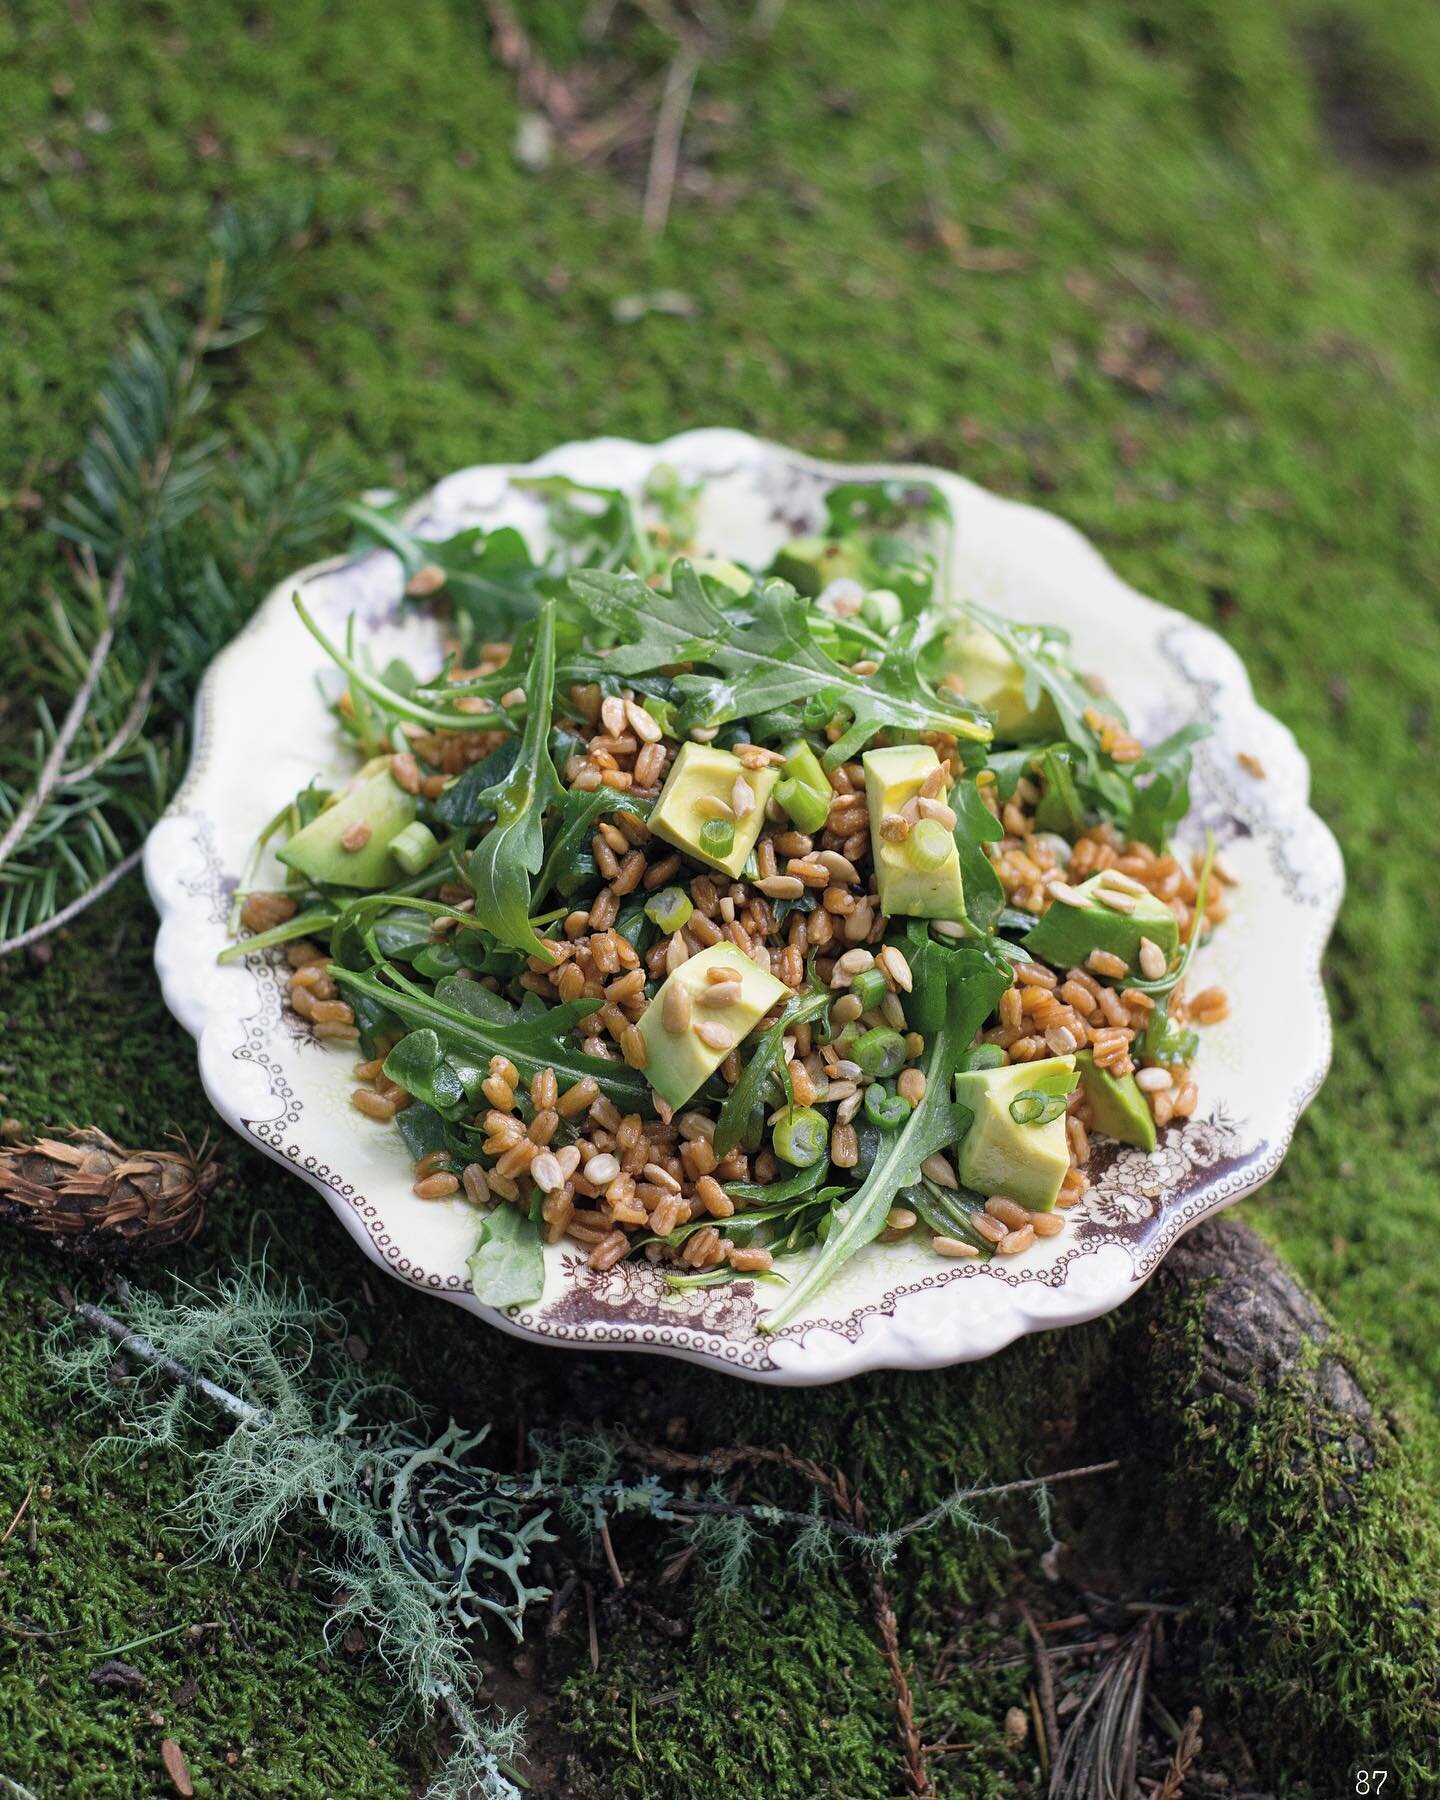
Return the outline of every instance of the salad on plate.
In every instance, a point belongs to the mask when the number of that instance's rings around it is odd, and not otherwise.
[[[785,542],[762,570],[694,550],[693,492],[660,468],[643,501],[551,476],[522,481],[549,516],[543,557],[510,527],[425,543],[383,510],[351,509],[366,539],[399,552],[412,605],[434,609],[446,638],[442,667],[376,666],[355,620],[337,643],[294,601],[334,665],[329,704],[357,759],[352,777],[288,796],[258,843],[225,959],[272,952],[289,966],[288,1004],[320,1042],[355,1060],[355,1130],[399,1132],[422,1200],[469,1202],[478,1212],[470,1272],[477,1298],[501,1308],[534,1302],[545,1282],[543,1247],[569,1238],[598,1271],[643,1256],[676,1288],[744,1280],[768,1285],[762,1329],[782,1327],[865,1245],[919,1239],[941,1258],[1019,1257],[1063,1233],[1097,1135],[1150,1151],[1165,1128],[1195,1111],[1198,1030],[1227,1016],[1225,993],[1186,985],[1193,951],[1224,918],[1233,875],[1212,848],[1179,851],[1196,725],[1147,748],[1053,628],[1008,622],[950,593],[953,525],[945,497],[921,481],[841,483],[828,494],[826,534]]]

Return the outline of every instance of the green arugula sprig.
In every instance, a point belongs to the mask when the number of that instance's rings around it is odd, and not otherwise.
[[[559,804],[555,827],[542,865],[534,883],[533,904],[540,905],[586,847],[600,819],[622,813],[643,819],[649,816],[653,803],[617,789],[602,786],[593,790],[567,789]]]
[[[835,1208],[832,1227],[818,1254],[776,1307],[764,1316],[759,1327],[768,1332],[780,1329],[805,1308],[843,1265],[878,1234],[898,1193],[916,1182],[922,1163],[932,1154],[955,1144],[966,1126],[952,1095],[957,1061],[1010,983],[1009,970],[983,951],[967,948],[953,950],[930,944],[916,973],[910,1013],[915,1027],[926,1034],[926,1047],[919,1066],[926,1079],[925,1094],[902,1125],[884,1134],[866,1179]]]
[[[1084,824],[1081,803],[1128,834],[1162,852],[1172,830],[1188,813],[1192,745],[1211,734],[1208,725],[1188,723],[1133,763],[1118,763],[1100,748],[1100,736],[1084,717],[1097,703],[1068,660],[1068,636],[1054,627],[1018,625],[971,603],[965,610],[996,637],[1025,673],[1025,704],[1033,708],[1044,693],[1052,701],[1066,740],[1062,746],[1025,748],[993,759],[1004,768],[1012,791],[1016,775],[1035,765],[1046,781],[1050,821],[1046,828],[1078,830]],[[1124,723],[1124,715],[1112,700],[1105,701],[1105,712]]]
[[[986,843],[998,841],[1004,834],[1004,827],[985,804],[974,777],[967,774],[954,784],[948,800],[957,817],[953,835],[957,847],[967,919],[971,927],[983,935],[994,931],[1005,906],[1004,890],[997,871],[983,847]]]
[[[467,1263],[474,1296],[483,1303],[500,1309],[534,1303],[542,1296],[545,1272],[543,1244],[539,1225],[527,1212],[509,1203],[495,1205],[482,1219],[476,1246]]]
[[[548,748],[555,667],[555,602],[547,601],[539,614],[533,655],[524,681],[529,703],[518,757],[504,778],[481,797],[495,810],[495,822],[479,841],[469,860],[468,880],[475,893],[476,913],[499,941],[530,956],[552,960],[531,923],[532,879],[540,870],[545,856],[544,823],[545,809],[560,805],[565,796]]]
[[[767,1080],[783,1062],[784,1035],[796,1025],[818,1017],[828,1009],[835,995],[824,989],[814,989],[797,995],[787,1002],[779,1017],[761,1036],[739,1079],[730,1090],[720,1110],[714,1136],[714,1151],[722,1158],[741,1141]]]
[[[435,571],[459,621],[469,627],[469,637],[498,637],[538,612],[548,571],[534,562],[522,533],[509,526],[488,530],[473,526],[442,540],[421,539],[399,521],[370,506],[356,503],[344,507],[344,513],[368,535],[399,555],[408,582],[423,571]]]
[[[912,740],[936,731],[974,742],[989,741],[990,722],[982,710],[938,694],[921,669],[921,654],[940,627],[935,617],[908,621],[894,633],[877,672],[859,676],[825,651],[812,628],[813,607],[785,582],[773,578],[760,583],[743,606],[722,595],[683,559],[673,567],[670,591],[655,590],[634,575],[579,571],[570,577],[569,592],[616,645],[603,659],[604,669],[615,674],[638,674],[685,663],[714,671],[679,676],[674,684],[685,700],[681,725],[686,730],[769,714],[823,692],[852,721],[841,739],[827,750],[825,761],[831,768],[855,754],[878,733],[887,729]]]
[[[388,684],[382,676],[367,668],[354,656],[329,638],[313,617],[298,592],[293,595],[293,605],[303,624],[339,669],[388,715],[432,730],[473,731],[480,727],[476,715],[422,701]],[[517,730],[517,722],[509,710],[494,702],[491,711],[483,716],[483,728],[493,730]],[[467,691],[458,685],[453,691],[457,697]]]
[[[510,485],[539,499],[546,506],[550,551],[537,562],[523,534],[513,526],[469,527],[444,539],[422,538],[391,511],[356,502],[342,509],[366,537],[398,554],[408,583],[423,573],[426,593],[443,593],[467,643],[510,635],[535,616],[567,570],[583,566],[609,570],[627,568],[648,576],[664,566],[664,560],[639,518],[633,500],[623,491],[578,483],[562,476],[515,476]]]
[[[649,1109],[649,1088],[642,1075],[620,1062],[584,1054],[572,1034],[573,1026],[593,1013],[602,1002],[597,999],[583,999],[550,1007],[532,1016],[519,1016],[512,1022],[492,1022],[444,1002],[409,979],[391,962],[377,971],[359,971],[331,964],[332,977],[347,994],[354,994],[383,1009],[413,1028],[434,1030],[442,1045],[452,1045],[477,1061],[495,1056],[507,1057],[526,1079],[545,1069],[553,1069],[562,1089],[590,1075],[622,1110],[643,1112]]]

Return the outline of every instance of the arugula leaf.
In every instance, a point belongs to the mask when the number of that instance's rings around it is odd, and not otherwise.
[[[487,792],[510,774],[521,755],[520,741],[511,737],[480,761],[469,766],[432,803],[434,814],[441,822],[458,827],[472,827],[481,823],[493,813],[493,807],[484,799]]]
[[[516,1006],[477,980],[458,976],[449,976],[437,982],[433,996],[440,1003],[492,1024],[508,1025],[520,1018]]]
[[[829,529],[832,534],[892,530],[918,519],[938,520],[948,524],[953,520],[952,508],[944,494],[934,484],[899,478],[865,482],[841,482],[829,489],[824,499]]]
[[[1015,623],[970,602],[964,609],[997,638],[1026,674],[1025,700],[1032,709],[1043,692],[1049,695],[1058,713],[1067,741],[1094,754],[1098,746],[1097,736],[1085,721],[1084,713],[1096,704],[1094,695],[1085,686],[1068,661],[1069,635],[1056,627]],[[1123,721],[1123,715],[1113,702],[1107,702],[1107,712]]]
[[[559,827],[552,838],[534,885],[532,900],[535,906],[542,905],[552,888],[587,845],[600,818],[624,812],[643,819],[648,817],[653,803],[603,785],[593,790],[565,789],[558,806]]]
[[[306,628],[340,669],[350,677],[352,684],[376,702],[389,715],[435,730],[475,730],[475,716],[441,708],[393,688],[329,639],[311,615],[297,591],[292,603]],[[486,729],[515,730],[514,721],[504,708],[496,706],[485,718]],[[462,686],[453,690],[456,696],[466,691]]]
[[[786,1182],[757,1187],[749,1184],[727,1184],[727,1192],[739,1199],[749,1197],[750,1203],[725,1223],[726,1233],[737,1233],[746,1238],[761,1227],[827,1206],[847,1190],[837,1185],[821,1186],[822,1180],[830,1167],[828,1157],[822,1157],[818,1162]],[[639,1250],[649,1243],[663,1242],[675,1248],[714,1221],[702,1213],[700,1217],[678,1227],[663,1239],[651,1235],[636,1240],[632,1249]]]
[[[415,1100],[396,1115],[394,1123],[413,1162],[448,1147],[447,1126],[445,1120],[437,1110],[422,1100]]]
[[[1163,851],[1170,831],[1184,817],[1189,805],[1190,747],[1210,733],[1208,725],[1189,723],[1133,763],[1117,763],[1100,749],[1099,737],[1083,716],[1096,702],[1068,662],[1068,639],[1055,628],[1014,624],[972,604],[965,609],[994,634],[1024,671],[1026,703],[1033,706],[1042,691],[1049,695],[1058,714],[1068,747],[1063,762],[1056,747],[1046,752],[1047,801],[1053,818],[1063,815],[1083,828],[1085,805],[1158,851]],[[1033,748],[1012,754],[1022,760],[1006,764],[1005,773],[1014,779],[1037,754]],[[1103,709],[1123,723],[1123,712],[1109,699]],[[999,774],[1002,758],[992,757]]]
[[[631,567],[645,574],[660,566],[647,533],[642,529],[630,497],[620,490],[584,484],[559,476],[515,477],[512,486],[538,496],[546,505],[550,532],[563,550],[563,565],[568,568],[592,568],[615,570]]]
[[[533,1303],[542,1296],[545,1275],[543,1245],[539,1225],[516,1205],[500,1202],[481,1221],[477,1245],[467,1262],[475,1298],[485,1304],[500,1309]]]
[[[783,1060],[783,1037],[794,1025],[816,1017],[827,1010],[835,995],[824,989],[796,995],[787,1002],[779,1018],[761,1037],[740,1078],[730,1090],[721,1108],[715,1128],[713,1146],[717,1157],[723,1157],[741,1141],[752,1112],[759,1101],[765,1081]]]
[[[1030,774],[1030,767],[1036,753],[1032,746],[1000,750],[991,747],[981,760],[973,761],[969,766],[974,769],[987,768],[994,776],[999,797],[1002,803],[1013,798],[1020,779]]]
[[[897,1131],[885,1134],[865,1181],[835,1209],[833,1227],[816,1257],[777,1307],[759,1321],[762,1331],[775,1331],[798,1314],[854,1254],[877,1235],[899,1189],[913,1185],[925,1157],[954,1143],[962,1133],[952,1087],[956,1062],[1008,986],[1010,977],[990,957],[974,949],[938,950],[939,959],[927,959],[926,978],[939,977],[938,1008],[930,995],[925,1016],[939,1022],[930,1026],[921,1067],[926,1079],[925,1095]]]
[[[573,1026],[599,1008],[599,999],[584,999],[548,1008],[538,1017],[498,1023],[443,1001],[411,982],[393,964],[385,968],[386,981],[378,973],[353,970],[332,963],[330,973],[343,991],[383,1007],[407,1026],[433,1028],[448,1055],[458,1054],[459,1061],[486,1061],[497,1055],[508,1057],[527,1079],[543,1069],[553,1068],[562,1090],[587,1076],[595,1077],[606,1094],[624,1111],[650,1112],[650,1089],[641,1074],[619,1061],[585,1055],[570,1033]]]
[[[507,776],[475,799],[493,808],[497,820],[472,853],[467,876],[476,896],[476,916],[499,941],[534,957],[549,958],[531,923],[531,877],[539,871],[544,855],[544,809],[562,803],[564,792],[548,749],[555,664],[554,604],[548,601],[539,617],[534,651],[524,683],[529,703],[518,757]]]
[[[1051,746],[1034,757],[1043,780],[1043,792],[1035,814],[1036,825],[1043,831],[1053,831],[1073,841],[1084,830],[1086,819],[1075,781],[1072,758],[1068,750],[1061,746]]]
[[[753,1208],[780,1208],[798,1199],[812,1200],[817,1196],[824,1178],[829,1171],[829,1156],[822,1156],[818,1161],[782,1180],[766,1184],[726,1183],[728,1193],[747,1202],[745,1216],[749,1216]]]
[[[227,964],[289,941],[315,934],[323,934],[331,928],[339,915],[337,909],[322,905],[301,911],[284,923],[228,945],[217,957],[218,963]]]
[[[478,527],[467,528],[443,540],[422,540],[397,521],[359,502],[341,508],[359,527],[400,556],[408,580],[423,567],[437,567],[445,573],[443,592],[476,637],[493,638],[508,635],[517,623],[537,613],[547,568],[534,562],[522,534],[511,526],[487,531]]]
[[[725,607],[686,560],[674,564],[671,592],[655,591],[636,576],[577,571],[570,579],[571,594],[618,643],[604,659],[606,670],[620,674],[642,673],[679,663],[707,665],[717,673],[678,676],[675,688],[686,696],[686,729],[772,712],[824,690],[855,722],[824,757],[828,766],[844,761],[881,730],[893,730],[903,739],[917,739],[932,731],[983,742],[991,735],[987,715],[937,693],[920,669],[919,657],[939,626],[936,620],[910,620],[892,635],[878,672],[860,677],[824,651],[811,630],[812,607],[788,583],[772,578],[760,583],[745,603]]]
[[[1135,785],[1133,808],[1129,822],[1131,835],[1149,844],[1157,852],[1163,851],[1173,828],[1185,818],[1190,808],[1189,782],[1192,764],[1190,746],[1211,734],[1209,726],[1192,722],[1149,750],[1133,767],[1135,777],[1150,776],[1145,786]]]
[[[984,1198],[964,1188],[948,1189],[923,1177],[920,1181],[903,1191],[902,1202],[916,1212],[933,1233],[956,1237],[976,1250],[982,1260],[989,1260],[994,1254],[994,1243],[972,1225],[973,1215],[984,1209]]]
[[[1004,837],[1004,827],[985,804],[975,779],[967,775],[956,783],[950,794],[950,804],[957,814],[954,836],[960,865],[967,920],[972,927],[983,934],[993,930],[1005,904],[1003,885],[983,846]]]
[[[954,516],[948,499],[934,484],[898,478],[871,482],[844,482],[830,489],[825,498],[829,535],[848,538],[858,556],[862,585],[871,588],[882,587],[898,594],[907,614],[917,614],[932,598],[938,571],[944,594],[948,599]],[[940,528],[938,554],[917,547],[911,537],[894,535],[918,524]]]
[[[457,1118],[464,1106],[475,1102],[488,1070],[488,1063],[469,1058],[447,1058],[435,1029],[427,1027],[410,1032],[393,1048],[385,1059],[384,1072],[391,1080],[450,1120]]]

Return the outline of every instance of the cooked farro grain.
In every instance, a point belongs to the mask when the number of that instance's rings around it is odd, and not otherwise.
[[[239,918],[243,928],[256,934],[267,931],[287,922],[297,914],[297,902],[288,895],[270,892],[256,892],[248,895],[241,908]]]
[[[768,1269],[773,1266],[773,1257],[770,1250],[761,1246],[747,1247],[731,1244],[727,1253],[730,1266],[740,1272],[751,1272]]]
[[[375,1120],[388,1122],[394,1119],[396,1111],[395,1105],[369,1088],[356,1088],[351,1094],[351,1102],[355,1109]]]
[[[460,1182],[454,1174],[447,1172],[436,1172],[414,1182],[412,1190],[417,1197],[424,1199],[437,1199],[449,1197],[459,1191]]]
[[[897,1079],[897,1090],[900,1096],[908,1100],[912,1107],[917,1106],[924,1097],[926,1090],[926,1078],[923,1072],[916,1068],[903,1069]]]

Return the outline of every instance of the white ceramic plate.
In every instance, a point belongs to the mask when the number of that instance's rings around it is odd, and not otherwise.
[[[465,1203],[416,1200],[400,1137],[351,1109],[353,1052],[322,1047],[287,1005],[279,953],[220,968],[229,901],[260,825],[316,773],[345,774],[353,764],[324,707],[314,677],[328,664],[290,606],[296,586],[333,637],[353,612],[379,664],[400,653],[421,669],[438,661],[436,628],[401,604],[401,565],[389,551],[322,564],[283,584],[210,667],[198,698],[194,758],[185,783],[146,846],[145,874],[161,919],[155,958],[167,1005],[198,1042],[202,1080],[227,1123],[320,1191],[373,1262],[414,1288],[449,1299],[508,1331],[546,1343],[665,1352],[782,1385],[818,1383],[880,1367],[933,1367],[989,1355],[1025,1332],[1088,1321],[1128,1298],[1187,1227],[1258,1186],[1275,1170],[1328,1065],[1331,1030],[1318,965],[1344,884],[1337,844],[1307,806],[1308,768],[1289,731],[1257,706],[1241,662],[1217,635],[1129,589],[1075,530],[1046,512],[997,498],[957,476],[930,468],[826,464],[731,430],[692,431],[655,447],[611,438],[563,446],[527,468],[637,492],[658,460],[705,481],[699,548],[762,565],[780,540],[820,523],[822,497],[834,481],[912,475],[940,485],[955,507],[955,591],[1016,619],[1066,626],[1081,667],[1102,668],[1138,732],[1151,741],[1196,718],[1214,727],[1197,752],[1189,842],[1210,826],[1242,878],[1228,923],[1198,958],[1192,986],[1222,983],[1233,995],[1230,1020],[1202,1034],[1201,1115],[1166,1131],[1154,1156],[1112,1145],[1091,1160],[1092,1189],[1061,1235],[1003,1263],[946,1263],[918,1245],[872,1245],[843,1270],[806,1317],[771,1337],[756,1330],[761,1309],[783,1290],[749,1282],[673,1294],[642,1259],[597,1275],[569,1244],[548,1249],[545,1291],[539,1303],[505,1315],[476,1302],[465,1276],[478,1221]],[[535,501],[510,487],[511,467],[469,468],[441,482],[411,517],[423,537],[444,537],[469,524],[514,523],[538,540],[545,524]]]

